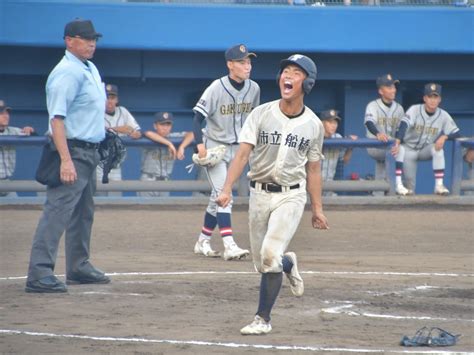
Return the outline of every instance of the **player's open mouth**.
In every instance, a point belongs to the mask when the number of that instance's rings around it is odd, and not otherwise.
[[[291,82],[287,81],[285,81],[284,84],[284,91],[285,93],[289,93],[293,88],[293,86]]]

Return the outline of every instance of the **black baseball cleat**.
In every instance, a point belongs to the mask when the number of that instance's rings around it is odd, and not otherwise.
[[[51,275],[40,279],[39,280],[29,281],[26,282],[25,292],[30,293],[63,293],[67,292],[67,288],[65,284],[54,276],[55,275]]]
[[[87,284],[106,284],[110,283],[111,279],[102,272],[97,270],[87,273],[77,273],[71,274],[67,276],[66,284],[70,285]]]

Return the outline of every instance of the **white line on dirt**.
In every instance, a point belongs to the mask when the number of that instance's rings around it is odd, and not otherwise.
[[[397,319],[408,320],[406,319],[415,320],[426,320],[445,321],[468,322],[474,322],[474,320],[470,319],[447,318],[439,317],[417,316],[405,316],[395,315],[377,314],[352,310],[354,304],[346,304],[344,305],[321,309],[321,312],[331,314],[345,314],[351,316],[362,316],[372,318],[380,318]]]
[[[122,293],[104,292],[91,291],[88,291],[84,292],[78,292],[79,294],[92,295],[103,295],[122,296],[150,296],[150,294],[131,293]]]
[[[205,346],[231,348],[244,348],[267,349],[297,351],[329,352],[374,353],[400,353],[433,354],[441,354],[452,355],[456,354],[465,355],[472,354],[471,352],[449,351],[437,351],[403,350],[375,349],[353,348],[343,348],[316,346],[282,345],[262,344],[251,344],[228,342],[213,342],[209,341],[181,340],[157,339],[151,339],[132,337],[114,337],[96,336],[65,334],[59,334],[18,330],[0,329],[0,334],[15,335],[21,335],[56,338],[64,338],[86,340],[92,340],[108,342],[122,342],[145,343],[155,343],[179,345],[186,345]]]
[[[394,272],[372,271],[361,272],[351,271],[300,271],[300,273],[309,275],[313,274],[328,275],[372,275],[393,276],[434,277],[474,277],[474,274],[456,273],[422,273]],[[254,271],[180,271],[178,272],[121,272],[105,273],[109,276],[164,276],[171,275],[169,276],[202,275],[246,275],[253,274],[257,275],[258,273]],[[10,276],[8,277],[0,277],[0,281],[26,279],[26,276]],[[62,277],[65,275],[55,275]]]
[[[430,291],[436,289],[448,289],[451,287],[428,286],[430,285],[422,285],[420,286],[410,287],[397,291],[388,291],[384,292],[372,291],[367,291],[365,292],[369,294],[375,296],[400,295],[402,295],[408,293],[423,291]]]

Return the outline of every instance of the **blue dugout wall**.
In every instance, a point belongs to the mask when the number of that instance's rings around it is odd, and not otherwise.
[[[243,42],[259,55],[253,64],[253,77],[262,87],[262,102],[278,98],[275,77],[279,61],[293,52],[300,52],[315,58],[319,72],[315,89],[307,98],[307,103],[315,112],[334,107],[340,110],[344,119],[340,129],[341,133],[364,136],[363,117],[366,104],[377,96],[374,78],[389,71],[401,80],[397,99],[405,108],[421,101],[423,84],[429,81],[439,81],[444,87],[442,107],[452,114],[465,136],[474,136],[474,10],[469,8],[432,8],[326,7],[185,5],[63,1],[6,0],[0,3],[0,96],[14,108],[10,122],[14,126],[32,125],[41,133],[46,130],[47,116],[45,108],[44,85],[47,75],[64,53],[62,37],[64,24],[75,17],[92,18],[98,31],[104,34],[94,59],[105,81],[117,84],[120,90],[120,100],[135,116],[143,129],[151,129],[153,113],[159,110],[174,111],[177,117],[175,131],[190,130],[193,106],[206,86],[214,79],[227,73],[222,52],[231,45]],[[40,153],[30,148],[18,148],[16,179],[31,179]],[[344,170],[344,178],[356,171],[361,177],[374,173],[374,164],[363,149],[354,151],[352,160]],[[421,163],[419,167],[417,193],[432,193],[433,180],[430,163]],[[138,179],[140,150],[132,147],[123,170],[125,179]],[[178,179],[195,178],[185,172],[184,167],[190,161],[188,152],[186,161],[177,163],[174,177]],[[451,146],[448,142],[447,171],[451,171]]]

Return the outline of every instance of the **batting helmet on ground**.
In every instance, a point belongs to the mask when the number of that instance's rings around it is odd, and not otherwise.
[[[292,64],[296,65],[303,69],[307,75],[307,77],[303,83],[303,89],[306,94],[309,94],[313,87],[316,81],[317,69],[316,65],[313,60],[308,57],[304,55],[298,54],[292,54],[289,58],[285,59],[280,62],[280,70],[277,76],[277,83],[279,82],[281,74],[284,68],[289,65]]]

